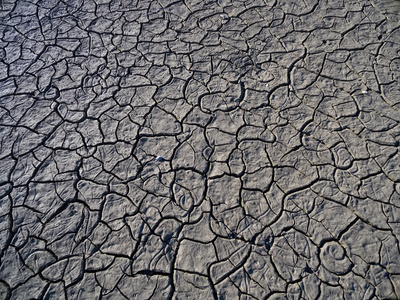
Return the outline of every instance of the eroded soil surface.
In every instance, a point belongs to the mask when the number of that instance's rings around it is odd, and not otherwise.
[[[400,299],[400,124],[400,29],[398,1],[279,0],[217,1],[40,0],[24,1],[3,0],[0,19],[0,299],[298,299]]]

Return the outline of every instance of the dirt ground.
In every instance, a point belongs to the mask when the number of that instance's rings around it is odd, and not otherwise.
[[[400,2],[391,0],[302,0],[173,1],[83,0],[3,0],[0,13],[0,299],[396,299],[400,298]]]

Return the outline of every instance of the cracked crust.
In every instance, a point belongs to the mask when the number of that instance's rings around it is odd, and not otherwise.
[[[245,1],[137,1],[103,0],[55,1],[51,0],[19,1],[3,0],[0,6],[0,299],[90,299],[400,299],[400,156],[399,151],[400,129],[400,29],[398,1],[259,0]]]

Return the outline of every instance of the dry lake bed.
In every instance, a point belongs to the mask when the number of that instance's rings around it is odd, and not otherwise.
[[[400,294],[400,2],[393,0],[321,1],[313,0],[160,1],[96,0],[2,0],[0,15],[0,299],[398,299]]]

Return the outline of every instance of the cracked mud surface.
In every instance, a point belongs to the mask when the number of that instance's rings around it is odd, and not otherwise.
[[[400,150],[400,30],[398,1],[288,1],[163,1],[82,0],[70,1],[39,0],[35,1],[2,1],[0,34],[0,299],[362,299],[400,299]]]

